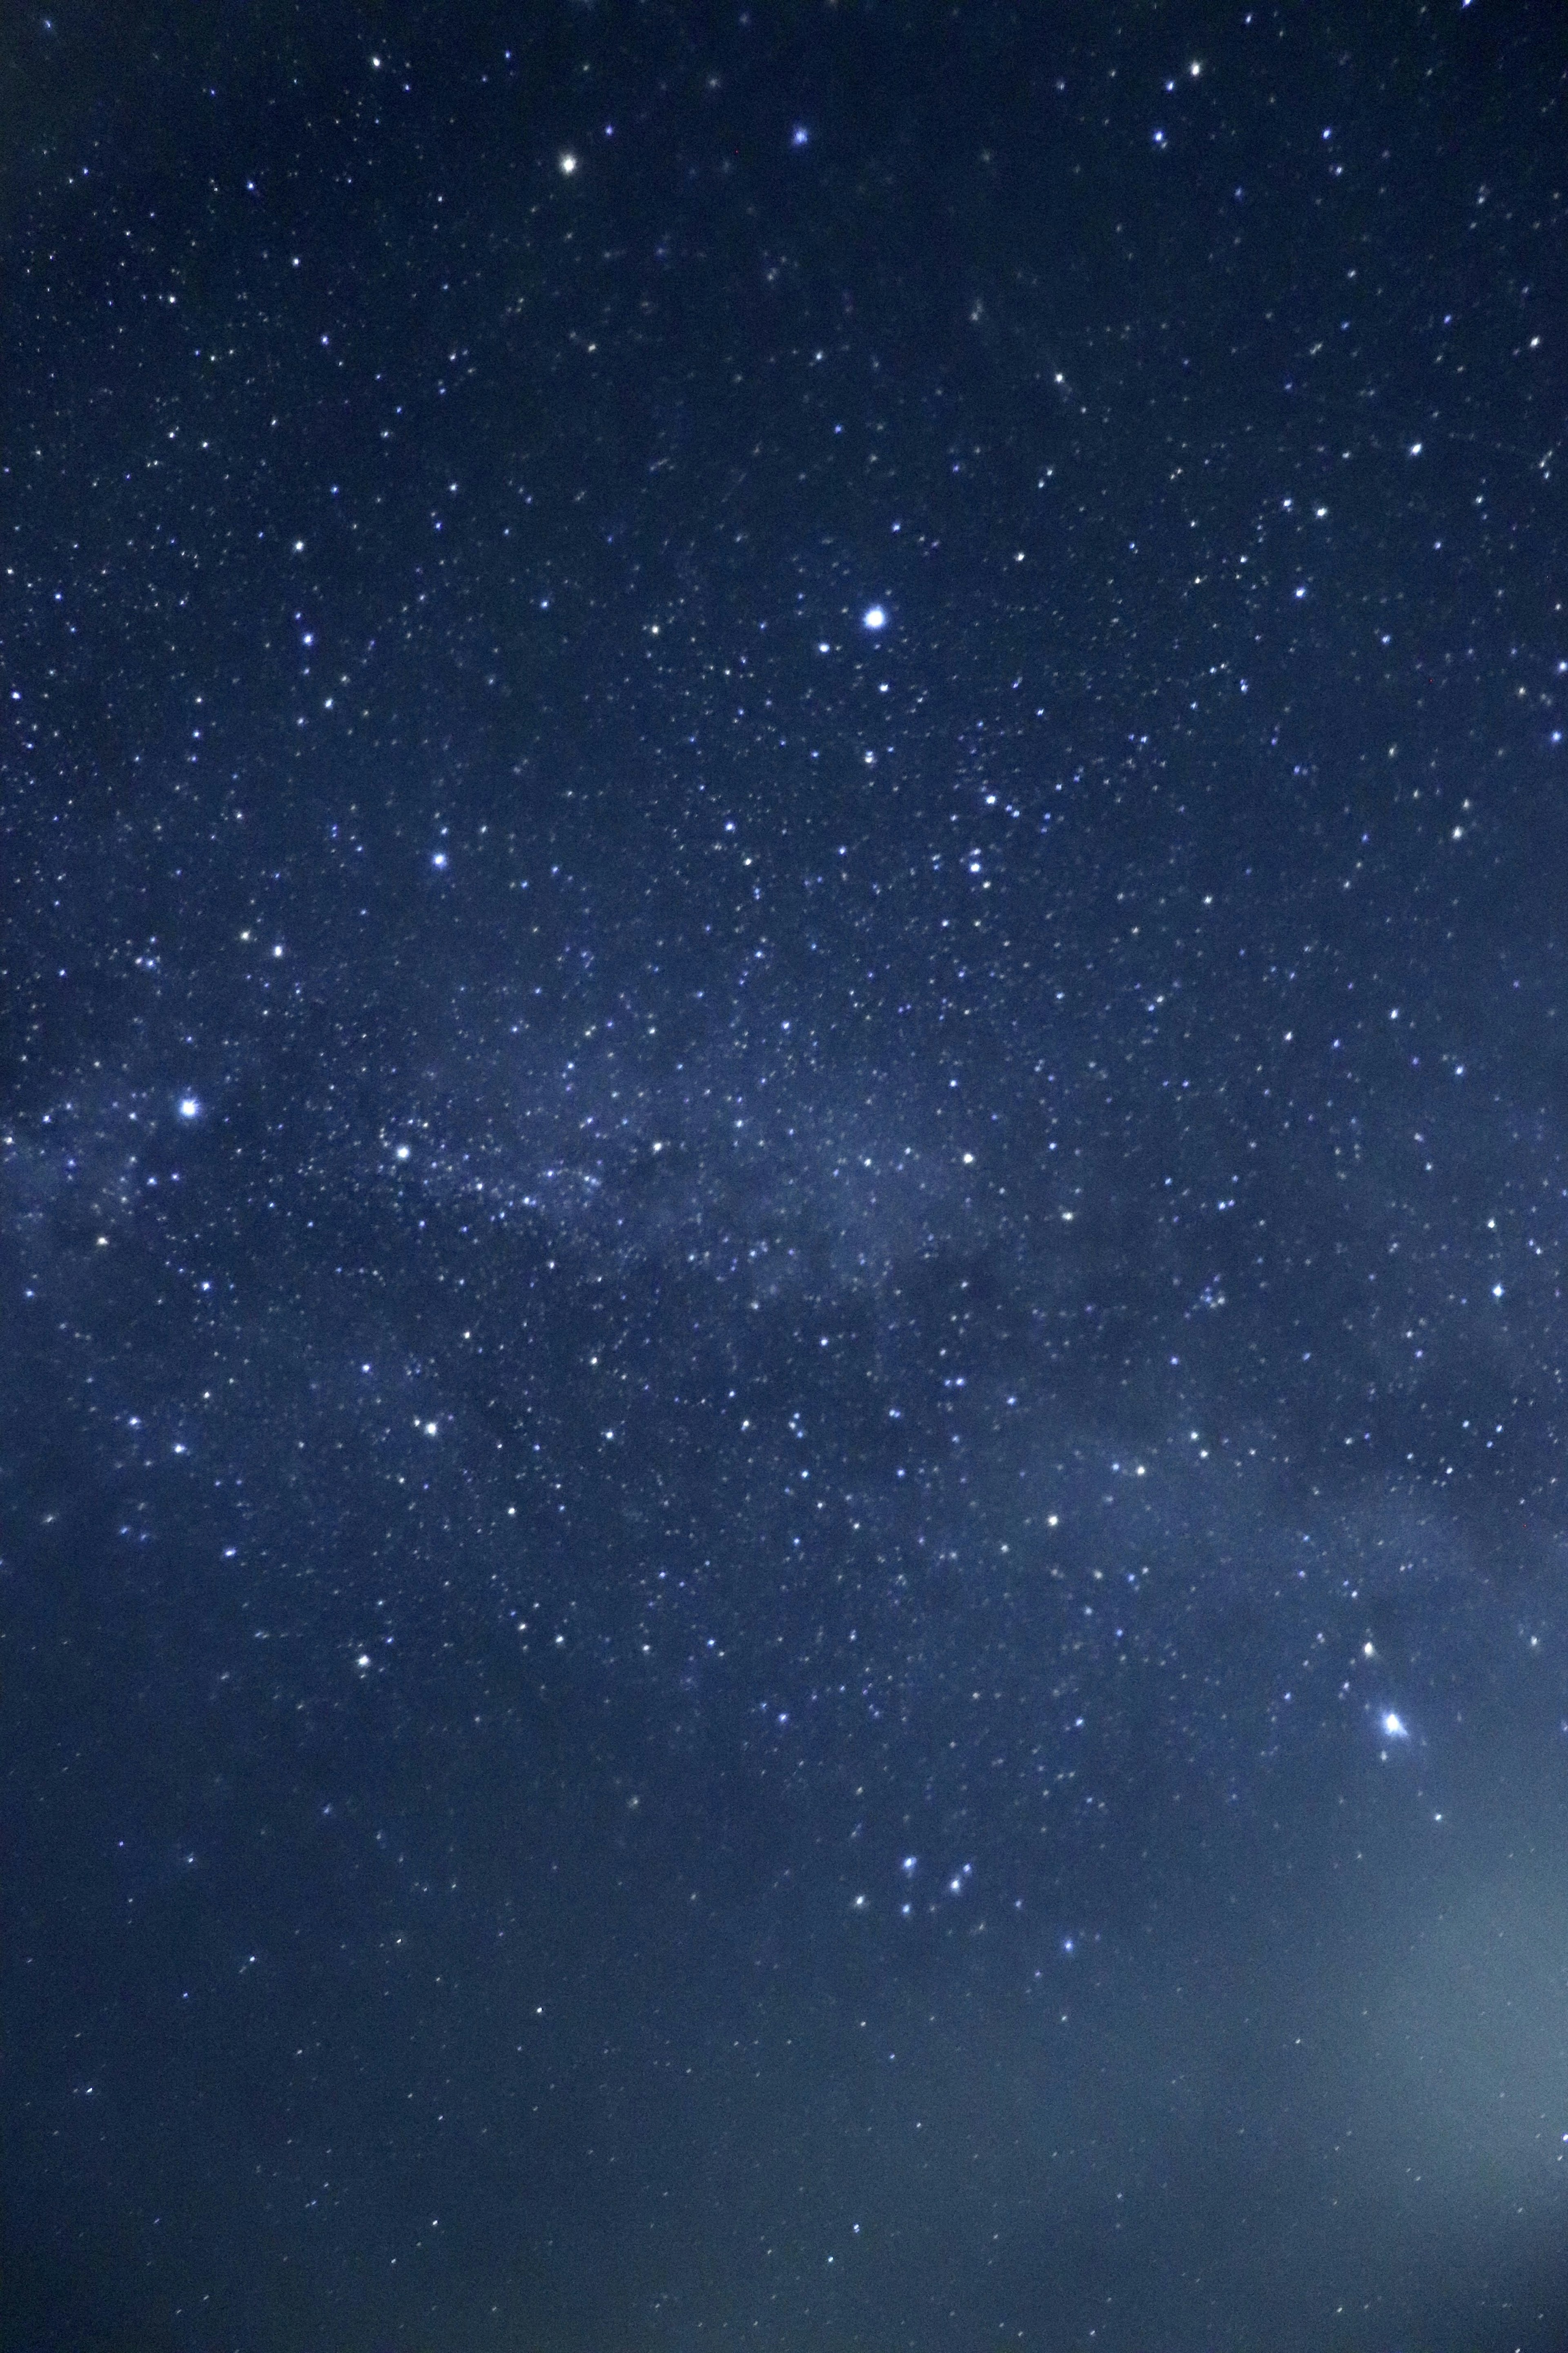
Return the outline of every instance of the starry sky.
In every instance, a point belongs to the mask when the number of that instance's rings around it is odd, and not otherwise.
[[[34,2353],[688,2353],[698,2346],[1054,2353],[1488,2353],[1568,2343],[1568,1540],[1563,1278],[1568,1219],[1568,618],[1563,610],[1568,24],[1502,0],[1262,5],[137,6],[17,13],[0,74],[0,1477],[4,1483],[3,2283],[7,2345]]]

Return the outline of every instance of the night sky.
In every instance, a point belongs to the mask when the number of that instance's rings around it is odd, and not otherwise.
[[[4,1633],[0,2312],[7,2353],[1504,2353],[1568,2345],[1568,18],[1528,5],[778,6],[32,5],[0,58],[0,1621]]]

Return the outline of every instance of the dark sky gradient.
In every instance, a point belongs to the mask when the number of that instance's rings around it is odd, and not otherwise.
[[[88,7],[17,14],[0,58],[0,1438],[5,1717],[0,2308],[7,2353],[688,2353],[705,2345],[868,2353],[1552,2353],[1568,2343],[1568,1482],[1563,1399],[1568,873],[1568,18],[1521,5],[699,7]]]

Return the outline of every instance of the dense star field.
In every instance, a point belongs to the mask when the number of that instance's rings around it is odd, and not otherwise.
[[[1031,2353],[1552,2353],[1568,2340],[1568,1619],[1563,1275],[1568,1221],[1568,619],[1563,611],[1568,23],[1510,6],[733,7],[89,8],[16,18],[0,96],[4,914],[0,914],[0,1422],[5,1719],[0,2314],[16,2353],[605,2353],[605,2348]]]

